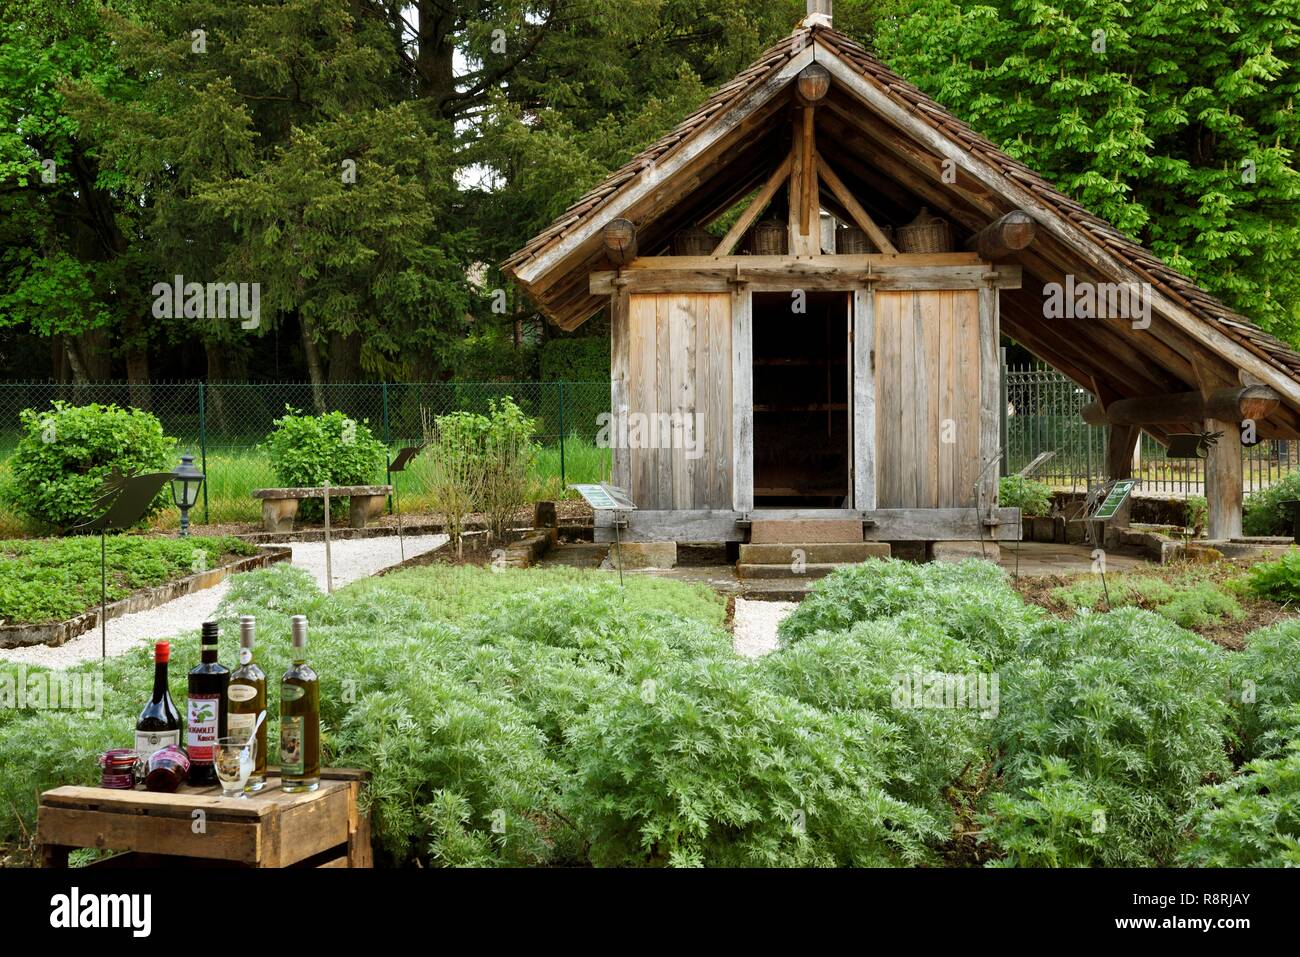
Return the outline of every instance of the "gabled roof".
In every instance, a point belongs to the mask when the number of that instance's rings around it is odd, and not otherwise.
[[[830,69],[839,106],[829,112],[817,140],[865,205],[870,195],[887,220],[892,210],[886,184],[872,175],[907,168],[917,181],[898,184],[918,199],[914,206],[937,207],[961,229],[971,233],[1010,209],[1025,208],[1036,220],[1046,248],[1025,253],[1025,288],[1015,294],[1004,292],[1003,330],[1087,388],[1118,397],[1258,379],[1275,388],[1285,399],[1270,432],[1300,435],[1300,355],[1232,310],[970,128],[851,39],[814,20],[771,48],[677,127],[594,188],[502,264],[550,319],[566,329],[576,327],[604,305],[586,289],[590,271],[610,268],[600,247],[600,230],[611,218],[627,217],[637,224],[643,256],[660,251],[679,228],[718,214],[754,190],[786,153],[787,86],[811,59]],[[1042,283],[1060,280],[1066,271],[1099,281],[1151,283],[1157,317],[1149,340],[1103,320],[1073,324],[1066,333],[1041,317]],[[958,184],[941,186],[937,172],[945,157],[957,162]],[[674,179],[674,163],[694,151],[687,183]],[[902,214],[906,203],[895,197],[892,211]],[[714,157],[702,168],[698,159],[704,154]]]

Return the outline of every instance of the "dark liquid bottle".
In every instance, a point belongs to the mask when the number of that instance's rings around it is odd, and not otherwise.
[[[218,663],[218,625],[214,622],[205,622],[202,626],[201,649],[201,662],[188,673],[188,697],[186,742],[190,765],[188,780],[191,785],[204,786],[218,784],[214,762],[216,740],[227,735],[226,700],[230,671]]]
[[[254,616],[245,615],[240,617],[240,666],[231,674],[227,696],[227,721],[229,734],[234,737],[253,728],[258,717],[266,709],[266,674],[253,660],[256,624]],[[267,763],[267,726],[264,721],[258,729],[254,770],[247,781],[246,790],[257,791],[264,787]]]
[[[312,791],[318,787],[320,775],[319,682],[316,673],[306,664],[307,618],[300,615],[292,617],[292,666],[281,678],[280,760],[283,791],[289,792]]]
[[[136,723],[135,750],[140,754],[140,761],[145,764],[156,751],[168,746],[179,746],[181,726],[180,715],[169,692],[168,681],[168,668],[170,653],[170,643],[160,640],[155,646],[154,658],[155,666],[154,682],[151,697],[142,710]]]

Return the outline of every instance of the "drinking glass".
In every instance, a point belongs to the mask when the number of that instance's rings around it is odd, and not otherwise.
[[[244,788],[255,766],[257,742],[256,737],[250,737],[246,732],[242,735],[222,737],[217,740],[214,761],[217,775],[223,787],[223,797],[247,797]]]

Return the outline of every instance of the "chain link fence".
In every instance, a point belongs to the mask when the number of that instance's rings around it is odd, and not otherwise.
[[[1033,471],[1032,477],[1058,488],[1079,492],[1106,481],[1107,428],[1085,424],[1079,412],[1095,399],[1091,393],[1054,369],[1035,367],[1005,367],[1003,377],[1006,399],[1004,411],[1004,474],[1013,474],[1028,465],[1039,454],[1050,451],[1056,455]],[[1177,497],[1204,495],[1205,461],[1200,459],[1168,459],[1164,447],[1143,432],[1135,453],[1133,474],[1144,494]],[[1287,440],[1266,440],[1254,446],[1242,448],[1244,492],[1250,493],[1270,486],[1300,465],[1300,443]]]
[[[400,447],[421,442],[426,428],[439,416],[455,412],[487,413],[492,401],[509,397],[537,422],[536,439],[541,447],[533,479],[546,493],[560,497],[567,483],[602,480],[608,473],[608,451],[595,448],[599,415],[609,411],[609,382],[431,383],[370,384],[252,383],[9,383],[0,383],[0,463],[9,456],[21,433],[20,412],[25,409],[47,410],[55,400],[77,405],[96,403],[138,408],[157,415],[167,435],[177,438],[179,453],[191,453],[207,476],[201,501],[203,521],[247,520],[258,512],[252,489],[279,485],[269,460],[258,447],[288,408],[311,414],[338,411],[367,426],[390,451],[390,461]]]

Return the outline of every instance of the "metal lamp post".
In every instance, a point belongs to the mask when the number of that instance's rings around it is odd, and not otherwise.
[[[181,456],[181,463],[172,473],[171,487],[174,504],[180,511],[180,536],[184,537],[188,536],[189,524],[188,512],[196,503],[200,489],[206,476],[194,466],[193,456],[187,454]]]

